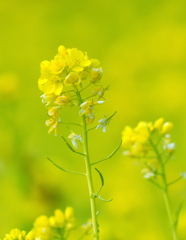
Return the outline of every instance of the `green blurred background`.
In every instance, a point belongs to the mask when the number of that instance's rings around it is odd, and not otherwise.
[[[105,115],[118,111],[104,135],[100,130],[90,133],[91,155],[93,160],[98,160],[108,155],[119,143],[122,131],[125,125],[135,126],[140,120],[153,121],[161,116],[174,123],[173,138],[177,145],[176,157],[169,165],[168,179],[172,180],[178,176],[180,172],[186,169],[185,157],[186,115],[186,4],[186,0],[149,0],[107,1],[103,0],[95,1],[81,1],[47,0],[43,1],[3,0],[0,4],[1,35],[0,40],[0,168],[0,238],[14,227],[26,230],[30,230],[36,217],[42,214],[52,215],[55,208],[60,208],[64,210],[66,206],[73,206],[79,224],[85,223],[90,216],[88,193],[86,181],[83,177],[63,173],[53,166],[44,158],[47,155],[63,166],[70,169],[84,169],[83,161],[68,150],[60,138],[47,134],[48,128],[44,125],[47,117],[45,108],[41,101],[37,83],[40,73],[40,61],[45,60],[51,60],[57,52],[58,46],[62,44],[68,48],[75,47],[83,51],[87,51],[89,56],[100,59],[104,71],[103,80],[104,85],[110,84],[110,90],[105,93],[106,103],[100,107],[96,117],[96,122]],[[111,203],[98,202],[100,233],[101,239],[110,240],[134,239],[139,240],[171,240],[169,225],[161,193],[141,177],[141,165],[123,157],[121,149],[113,159],[99,165],[99,169],[105,177],[105,186],[102,192],[103,198],[114,198]],[[171,188],[170,192],[174,211],[182,199],[186,199],[186,182],[182,181]],[[181,213],[178,231],[181,239],[186,238],[186,205]],[[71,118],[79,122],[79,116],[74,111],[70,111],[65,115],[60,116],[66,121]],[[99,187],[100,181],[99,177],[94,172],[95,188]],[[63,126],[62,132],[66,137],[70,130]]]

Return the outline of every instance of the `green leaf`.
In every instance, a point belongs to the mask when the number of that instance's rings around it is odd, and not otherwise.
[[[104,180],[103,176],[100,171],[96,168],[95,169],[98,173],[101,179],[101,185],[102,183],[101,188],[104,186]]]

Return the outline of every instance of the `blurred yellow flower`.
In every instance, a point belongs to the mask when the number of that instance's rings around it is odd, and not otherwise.
[[[52,216],[49,218],[50,226],[57,228],[63,228],[65,225],[65,216],[63,212],[59,209],[56,209],[54,215],[55,216]]]
[[[21,231],[18,229],[12,229],[10,232],[10,234],[6,234],[5,238],[3,239],[6,240],[33,240],[37,239],[35,237],[35,233],[32,231],[30,231],[26,236],[26,231]]]
[[[170,122],[165,122],[162,127],[161,133],[162,135],[166,135],[166,134],[170,133],[173,127],[173,124]]]

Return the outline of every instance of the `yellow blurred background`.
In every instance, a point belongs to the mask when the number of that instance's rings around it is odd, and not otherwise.
[[[102,81],[105,86],[110,84],[110,90],[105,93],[106,102],[96,114],[96,122],[106,114],[117,113],[104,135],[100,129],[90,133],[90,148],[92,160],[98,160],[107,156],[119,143],[122,131],[125,125],[135,126],[140,120],[153,121],[161,116],[174,123],[173,136],[177,146],[175,157],[170,163],[168,169],[168,179],[172,180],[178,176],[180,172],[186,170],[186,150],[185,146],[186,130],[186,7],[186,0],[151,0],[81,1],[47,0],[43,1],[3,0],[0,4],[1,35],[0,40],[0,168],[0,239],[13,228],[19,228],[27,231],[32,228],[32,224],[36,217],[42,214],[52,215],[55,208],[64,210],[66,206],[74,207],[76,217],[79,225],[85,223],[90,216],[87,183],[83,177],[64,173],[53,166],[45,159],[46,154],[67,169],[84,169],[82,158],[73,155],[59,137],[47,134],[48,128],[44,125],[47,117],[45,108],[41,101],[37,83],[40,73],[40,62],[44,60],[51,60],[57,52],[58,46],[62,44],[68,48],[74,47],[87,52],[89,56],[100,60],[104,71]],[[105,185],[101,195],[105,198],[113,198],[112,203],[97,202],[97,207],[99,211],[100,239],[111,240],[158,240],[171,240],[169,225],[161,193],[148,182],[143,179],[140,173],[142,164],[137,164],[133,161],[124,157],[121,149],[113,158],[98,166],[105,179]],[[182,181],[169,189],[174,211],[182,199],[186,199],[186,181]],[[178,232],[181,239],[186,238],[186,206],[184,206],[180,216],[178,227]],[[72,118],[78,122],[80,117],[69,111],[67,115],[60,116],[65,121]],[[98,174],[94,172],[95,188],[99,188],[100,180]],[[70,133],[68,129],[64,126],[61,130],[65,136]]]

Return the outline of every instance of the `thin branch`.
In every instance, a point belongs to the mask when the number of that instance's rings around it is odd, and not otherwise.
[[[85,87],[78,92],[81,92],[90,86],[92,83],[89,84]]]
[[[180,176],[180,177],[171,182],[166,185],[169,186],[177,182],[182,179],[183,179],[183,176]]]
[[[83,127],[81,124],[71,123],[60,122],[58,123],[69,125],[73,125],[81,127]]]
[[[87,132],[92,130],[96,129],[97,126],[89,129],[87,129]]]
[[[165,191],[163,187],[162,187],[156,182],[151,179],[148,179],[150,182],[160,189],[160,190]]]
[[[65,138],[61,135],[62,138],[70,150],[75,153],[83,156],[87,156],[83,153],[77,152],[78,151],[74,150],[72,146],[67,142]]]
[[[47,159],[55,166],[61,170],[65,172],[67,172],[81,175],[87,175],[84,173],[73,171],[68,170],[62,167],[56,163],[46,156]]]
[[[106,158],[93,163],[91,163],[91,165],[95,165],[96,164],[104,161],[109,159],[115,155],[115,154],[119,149],[122,143],[122,139],[118,147]]]

